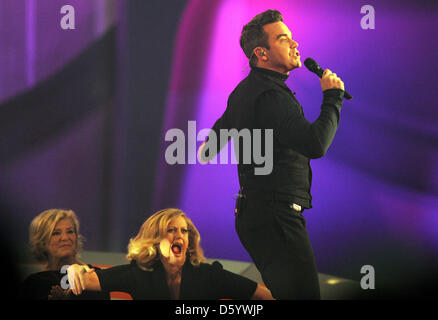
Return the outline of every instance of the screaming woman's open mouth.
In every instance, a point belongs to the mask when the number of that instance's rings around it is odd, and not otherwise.
[[[172,243],[171,249],[173,253],[177,255],[181,253],[182,249],[182,246],[180,244],[176,243],[174,243],[173,245]]]

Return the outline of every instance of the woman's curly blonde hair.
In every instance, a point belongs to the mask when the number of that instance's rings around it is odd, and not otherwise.
[[[200,246],[200,236],[199,232],[191,220],[181,210],[173,208],[167,208],[159,211],[155,213],[145,221],[141,227],[139,232],[136,237],[131,239],[128,248],[127,260],[131,261],[135,260],[137,264],[141,269],[149,271],[153,270],[152,266],[159,257],[159,247],[160,243],[167,231],[167,229],[171,220],[176,217],[183,217],[188,225],[189,235],[188,253],[191,264],[198,267],[200,263],[206,261],[201,247]]]
[[[84,238],[79,234],[79,221],[74,211],[62,209],[49,209],[41,213],[32,220],[29,230],[29,239],[30,251],[37,261],[48,261],[49,255],[47,248],[47,245],[58,222],[63,219],[69,218],[73,225],[76,236],[76,249],[75,258],[77,258],[83,246],[83,242]]]

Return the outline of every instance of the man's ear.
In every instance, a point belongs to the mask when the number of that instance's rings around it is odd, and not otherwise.
[[[256,56],[258,61],[267,61],[268,59],[268,57],[266,55],[266,50],[264,48],[260,47],[256,47],[253,52],[251,58],[255,55]]]
[[[268,59],[266,55],[266,51],[262,48],[259,48],[258,51],[259,51],[259,55],[263,61],[266,61]]]

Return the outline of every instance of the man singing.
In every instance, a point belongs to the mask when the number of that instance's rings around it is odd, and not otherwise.
[[[338,76],[327,69],[320,81],[323,93],[323,98],[320,115],[315,122],[310,123],[305,119],[302,108],[295,96],[285,83],[291,71],[301,66],[300,54],[297,49],[298,45],[288,27],[284,24],[282,14],[275,10],[267,10],[253,18],[242,30],[240,44],[251,65],[251,72],[234,90],[229,97],[227,109],[214,125],[207,141],[200,148],[201,159],[207,160],[214,156],[207,151],[208,141],[213,133],[218,138],[221,129],[250,129],[273,130],[273,155],[273,171],[267,175],[255,175],[256,163],[243,163],[239,160],[238,169],[240,188],[239,196],[236,202],[236,230],[240,240],[250,255],[261,274],[264,282],[276,299],[321,299],[316,267],[312,247],[305,228],[305,219],[302,214],[305,209],[312,208],[310,159],[321,158],[326,152],[333,140],[338,127],[344,94],[344,84]],[[226,144],[218,142],[217,151]]]

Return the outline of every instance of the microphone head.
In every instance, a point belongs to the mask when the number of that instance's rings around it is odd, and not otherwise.
[[[317,62],[313,59],[311,58],[307,58],[304,62],[304,64],[309,71],[313,72],[317,72],[319,68],[319,66]]]

